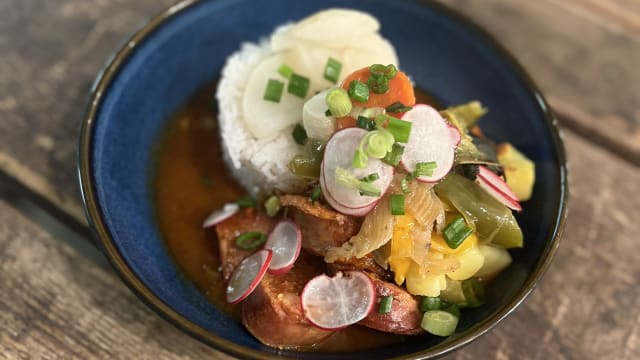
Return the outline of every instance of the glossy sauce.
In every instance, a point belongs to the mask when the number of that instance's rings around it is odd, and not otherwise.
[[[217,241],[214,228],[202,229],[202,222],[211,211],[221,208],[225,203],[234,201],[245,193],[233,179],[223,163],[216,118],[215,99],[215,84],[201,88],[191,99],[172,119],[160,144],[156,161],[156,175],[154,187],[157,219],[165,242],[174,259],[186,276],[221,310],[239,319],[240,305],[228,305],[224,299],[224,284],[220,271]],[[403,336],[384,333],[359,326],[350,326],[311,350],[340,351],[373,348],[403,341]],[[433,99],[422,92],[416,91],[417,102],[434,104]]]

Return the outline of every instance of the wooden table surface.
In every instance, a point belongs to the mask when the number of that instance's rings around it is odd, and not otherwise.
[[[4,0],[0,2],[0,232],[0,358],[127,358],[162,359],[229,358],[187,336],[146,308],[118,279],[99,253],[89,245],[76,178],[75,157],[77,131],[91,82],[109,55],[150,16],[171,4],[174,0]],[[640,238],[635,231],[640,219],[640,0],[440,0],[471,18],[490,32],[520,60],[544,92],[560,119],[569,160],[571,199],[565,233],[553,265],[528,300],[486,336],[446,358],[457,359],[640,359]]]

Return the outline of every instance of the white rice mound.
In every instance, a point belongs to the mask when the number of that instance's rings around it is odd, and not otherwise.
[[[278,192],[291,193],[297,193],[303,191],[306,184],[305,179],[295,176],[286,166],[294,156],[301,151],[301,147],[294,142],[291,134],[293,126],[273,137],[261,139],[254,138],[245,124],[243,110],[243,97],[251,71],[259,62],[273,53],[268,41],[262,41],[258,44],[250,43],[243,43],[240,49],[228,58],[222,70],[222,76],[217,88],[216,96],[219,106],[218,119],[224,159],[236,180],[253,196],[259,196],[271,194]]]

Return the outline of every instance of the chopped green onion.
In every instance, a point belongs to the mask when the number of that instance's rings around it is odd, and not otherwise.
[[[284,87],[284,83],[280,81],[272,79],[269,79],[267,85],[263,98],[264,100],[279,103],[281,99]]]
[[[389,295],[390,296],[385,296],[381,297],[378,314],[386,314],[391,312],[393,300],[393,296]]]
[[[460,305],[456,304],[450,304],[448,305],[444,304],[447,306],[443,306],[442,310],[451,314],[457,317],[458,318],[460,318],[461,313],[460,312]]]
[[[360,111],[359,116],[363,116],[369,118],[375,118],[375,116],[382,114],[385,112],[384,108],[380,107],[374,107],[370,108],[364,108]]]
[[[411,193],[411,189],[410,191],[409,186],[410,177],[408,176],[401,180],[401,188],[404,194],[406,194]]]
[[[346,186],[359,190],[360,194],[366,196],[379,197],[382,191],[372,184],[367,182],[361,181],[352,174],[346,170],[341,168],[337,168],[335,174],[337,182]]]
[[[369,97],[369,87],[365,84],[357,80],[352,80],[349,85],[348,95],[352,99],[359,102],[366,102]]]
[[[375,122],[372,120],[364,116],[358,116],[356,123],[357,127],[370,131],[374,129],[375,129]]]
[[[485,300],[485,289],[482,283],[475,278],[470,278],[462,281],[461,285],[462,291],[464,295],[466,305],[470,307],[476,307],[484,304]]]
[[[325,116],[328,117],[332,116],[332,114],[330,110],[328,108],[325,112]]]
[[[359,149],[355,151],[354,156],[352,162],[352,167],[357,168],[364,168],[367,166],[368,162],[368,157],[365,152]]]
[[[324,71],[324,78],[330,81],[335,84],[338,80],[342,69],[342,64],[338,61],[330,57],[329,57],[325,66]]]
[[[310,197],[311,201],[314,202],[319,200],[322,194],[322,191],[320,186],[315,186],[311,192]]]
[[[404,215],[405,213],[405,199],[404,195],[398,195],[394,194],[390,196],[391,208],[391,214],[394,215]]]
[[[244,196],[237,199],[236,202],[240,207],[245,208],[255,208],[257,204],[257,203],[256,199],[250,196]]]
[[[397,73],[397,69],[393,64],[385,65],[387,66],[380,64],[374,64],[369,67],[370,73],[374,76],[383,76],[389,80],[393,78]]]
[[[384,129],[370,131],[362,140],[360,146],[360,150],[364,151],[366,155],[379,159],[383,158],[391,150],[394,143],[394,139],[390,132]]]
[[[382,161],[388,164],[393,166],[397,166],[399,163],[402,157],[404,151],[404,147],[398,143],[394,143],[392,146],[391,150],[386,154],[384,158],[382,158]]]
[[[330,111],[335,117],[340,117],[348,115],[352,109],[352,104],[351,100],[347,91],[342,88],[338,87],[339,88],[333,88],[326,94],[325,101]]]
[[[389,118],[390,117],[384,114],[379,114],[378,116],[377,114],[374,120],[376,125],[376,128],[382,128],[387,122]]]
[[[367,182],[367,183],[375,181],[379,179],[379,177],[378,173],[372,173],[360,179],[360,181]]]
[[[236,247],[245,250],[252,250],[257,248],[261,245],[266,241],[267,237],[264,233],[257,231],[252,231],[250,232],[246,232],[236,237],[235,241]]]
[[[416,169],[414,173],[415,177],[426,176],[430,176],[432,175],[434,170],[437,168],[437,164],[435,162],[431,161],[432,162],[421,162],[416,164]]]
[[[430,310],[425,313],[421,322],[421,327],[429,333],[439,336],[449,336],[453,334],[458,324],[459,319],[460,318],[450,313],[442,310]]]
[[[387,130],[394,136],[395,140],[399,142],[404,143],[408,142],[412,126],[412,123],[407,121],[401,120],[397,118],[389,116],[388,119]]]
[[[286,64],[282,64],[277,70],[279,74],[288,79],[294,73],[292,68]]]
[[[264,203],[264,207],[267,215],[270,217],[274,217],[279,211],[281,207],[277,196],[270,196]]]
[[[301,124],[296,124],[292,132],[292,136],[295,142],[300,145],[305,145],[308,139],[308,136],[305,129],[304,128]]]
[[[371,91],[377,94],[383,94],[387,92],[389,88],[389,80],[387,77],[378,75],[371,75],[368,80],[367,83],[368,86]]]
[[[442,302],[440,298],[438,297],[434,297],[424,296],[420,304],[420,311],[423,312],[434,310],[439,310],[442,306]]]
[[[443,231],[443,235],[444,239],[447,244],[451,249],[455,249],[459,247],[467,237],[469,237],[473,231],[470,227],[467,226],[465,221],[463,217],[459,215],[447,225]]]
[[[385,109],[387,113],[401,113],[406,112],[412,109],[412,107],[404,105],[404,104],[398,101],[397,101],[392,104],[386,107],[386,109]]]
[[[301,76],[293,72],[289,78],[289,82],[287,91],[292,94],[301,98],[305,98],[307,94],[310,84],[309,78]]]

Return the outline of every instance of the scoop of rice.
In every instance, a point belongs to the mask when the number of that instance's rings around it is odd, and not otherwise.
[[[219,112],[218,116],[224,159],[233,175],[248,192],[255,196],[269,194],[279,191],[289,193],[296,193],[304,190],[306,183],[302,178],[296,176],[287,168],[287,164],[302,148],[294,142],[291,134],[293,127],[281,132],[276,136],[260,139],[255,139],[245,125],[242,103],[242,99],[251,70],[263,59],[269,56],[273,53],[268,41],[263,41],[259,44],[244,43],[239,50],[229,57],[222,71],[222,76],[217,88],[216,98],[219,104]]]

